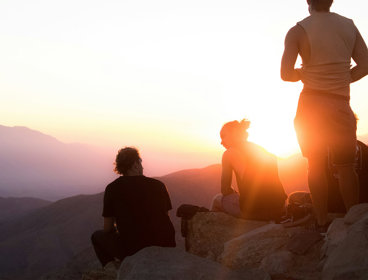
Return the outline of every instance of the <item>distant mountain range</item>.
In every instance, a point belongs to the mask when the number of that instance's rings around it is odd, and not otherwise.
[[[25,127],[8,127],[0,125],[0,197],[34,197],[47,200],[55,200],[80,194],[92,194],[103,190],[103,186],[117,176],[112,171],[115,154],[98,148],[82,144],[66,144],[53,137]],[[299,153],[286,159],[279,159],[279,166],[280,176],[288,193],[295,190],[306,188],[306,162]],[[368,135],[360,137],[363,142],[368,143]],[[211,181],[215,184],[215,179]]]
[[[0,125],[0,196],[5,197],[35,197],[50,200],[56,200],[61,198],[83,193],[95,193],[101,190],[107,181],[111,180],[114,176],[112,171],[114,155],[108,153],[97,148],[82,144],[65,144],[52,137],[25,127],[8,127]]]
[[[43,207],[48,205],[52,203],[49,201],[44,200],[35,198],[26,198],[28,197],[20,198],[13,198],[15,197],[8,198],[4,198],[0,197],[0,223],[5,220],[11,218],[9,219],[13,219],[15,218],[23,215],[31,210]]]

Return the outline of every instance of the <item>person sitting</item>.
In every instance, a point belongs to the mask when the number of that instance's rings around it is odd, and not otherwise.
[[[112,182],[105,188],[103,205],[104,229],[94,232],[91,238],[94,249],[97,256],[103,267],[117,259],[121,261],[127,256],[132,255],[144,247],[152,246],[175,247],[175,231],[172,223],[167,213],[172,207],[169,195],[164,184],[158,180],[144,176],[141,158],[137,149],[130,147],[120,149],[116,157],[115,166],[116,173],[123,175]]]
[[[235,121],[229,122],[223,125],[220,134],[222,141],[221,143],[226,149],[222,157],[221,194],[216,195],[213,201],[212,208],[213,211],[223,211],[236,217],[247,219],[260,220],[270,220],[279,221],[283,213],[285,203],[286,195],[278,175],[277,159],[278,158],[261,147],[251,142],[247,141],[248,135],[247,130],[250,124],[249,120],[242,120],[241,122]],[[235,175],[239,193],[238,193],[231,187],[233,172]]]

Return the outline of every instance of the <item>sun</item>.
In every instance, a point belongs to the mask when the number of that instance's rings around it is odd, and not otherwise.
[[[258,126],[257,128],[253,128],[249,129],[249,141],[253,142],[265,148],[265,149],[279,157],[285,158],[290,156],[296,153],[300,152],[295,132],[293,128],[286,125],[282,127],[266,127]]]

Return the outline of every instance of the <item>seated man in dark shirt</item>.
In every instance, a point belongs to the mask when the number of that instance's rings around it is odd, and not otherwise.
[[[116,173],[123,175],[112,182],[105,189],[103,206],[104,230],[96,231],[92,236],[92,242],[97,256],[103,267],[108,263],[117,259],[122,260],[127,256],[133,255],[142,248],[150,246],[175,247],[175,231],[167,212],[172,208],[170,198],[164,184],[156,179],[150,178],[143,176],[143,172],[142,161],[138,152],[135,148],[127,147],[118,151],[115,163],[115,169]]]

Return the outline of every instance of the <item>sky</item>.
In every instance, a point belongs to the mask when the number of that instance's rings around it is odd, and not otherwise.
[[[114,151],[123,146],[136,146],[141,150],[147,175],[162,175],[179,169],[203,167],[220,161],[223,148],[220,144],[219,130],[225,122],[246,118],[250,120],[249,138],[282,158],[299,151],[293,127],[293,120],[302,84],[281,82],[279,72],[285,34],[295,23],[308,15],[307,5],[305,0],[260,1],[230,0],[225,1],[207,0],[128,0],[122,1],[66,0],[62,1],[42,0],[0,0],[0,124],[8,126],[25,126],[53,136],[66,143],[79,142]],[[335,0],[331,10],[353,19],[364,39],[368,42],[368,18],[366,14],[368,4],[366,0]],[[368,77],[352,85],[351,104],[359,118],[358,135],[368,134]]]

